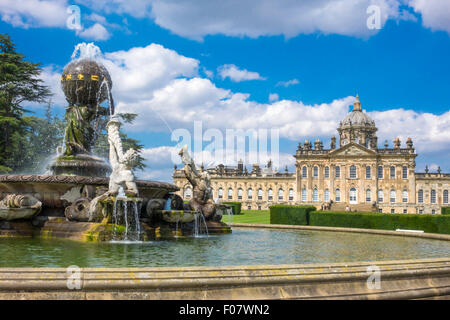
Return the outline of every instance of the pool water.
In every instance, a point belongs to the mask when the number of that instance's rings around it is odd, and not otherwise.
[[[316,231],[233,228],[233,233],[206,237],[194,238],[193,237],[137,243],[82,243],[68,240],[44,239],[35,238],[29,239],[0,239],[0,267],[67,267],[71,265],[82,267],[162,267],[195,266],[255,265],[264,264],[268,265],[342,262],[450,257],[450,242],[446,241],[406,237],[351,233]]]

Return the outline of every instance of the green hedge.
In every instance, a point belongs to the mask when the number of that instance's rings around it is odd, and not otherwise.
[[[385,214],[381,213],[341,212],[315,211],[309,213],[309,222],[311,226],[322,226],[339,227],[360,228],[373,229],[394,230],[398,229],[421,230],[428,233],[433,233],[450,234],[450,216],[435,215],[407,214]]]
[[[232,207],[232,210],[234,215],[238,215],[241,214],[241,202],[223,202],[223,204],[228,205]]]
[[[450,207],[441,207],[441,214],[449,214],[450,216]]]
[[[312,206],[303,206],[281,205],[274,205],[270,207],[270,223],[273,224],[303,225],[309,225],[309,212],[316,210],[316,207]]]

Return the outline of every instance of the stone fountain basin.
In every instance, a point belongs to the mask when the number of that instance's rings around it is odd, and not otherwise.
[[[163,221],[170,223],[188,223],[194,221],[196,212],[194,211],[172,210],[156,210],[156,213],[161,215]]]
[[[102,188],[107,190],[109,182],[109,178],[103,177],[67,176],[25,175],[0,175],[0,199],[9,194],[15,194],[30,195],[42,202],[43,211],[42,215],[62,215],[64,212],[64,208],[80,197],[82,192],[86,192],[89,198],[94,198],[98,189]],[[180,189],[176,186],[169,183],[153,181],[139,180],[136,181],[139,191],[139,195],[144,201],[143,205],[145,205],[149,199],[162,198],[170,192],[174,192]]]
[[[40,206],[36,208],[0,208],[0,220],[5,220],[9,221],[21,219],[30,219],[41,210]]]

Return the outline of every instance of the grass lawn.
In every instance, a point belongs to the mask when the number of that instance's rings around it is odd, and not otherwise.
[[[268,210],[242,210],[240,215],[233,215],[229,216],[227,215],[223,216],[222,221],[226,223],[238,223],[261,224],[270,224],[270,211]]]

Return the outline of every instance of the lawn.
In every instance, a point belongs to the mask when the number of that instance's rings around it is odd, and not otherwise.
[[[270,211],[268,210],[242,210],[240,215],[233,215],[229,216],[227,215],[223,216],[222,221],[226,223],[238,223],[261,224],[270,224]]]

